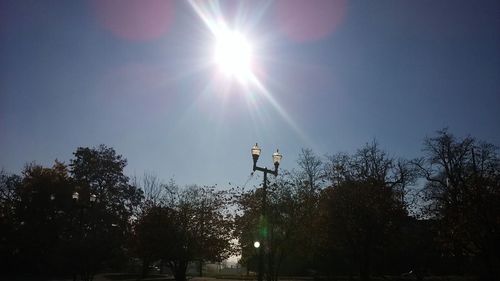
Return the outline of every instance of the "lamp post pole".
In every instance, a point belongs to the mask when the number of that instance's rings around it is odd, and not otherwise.
[[[89,280],[93,277],[89,270],[82,270],[82,268],[86,268],[88,266],[85,264],[90,257],[84,248],[87,246],[84,246],[87,235],[89,230],[87,224],[84,221],[84,209],[88,209],[94,206],[94,205],[97,200],[97,196],[94,194],[89,194],[89,203],[80,199],[80,195],[78,191],[73,191],[72,197],[74,204],[79,210],[79,216],[78,221],[79,227],[78,231],[79,231],[77,254],[76,266],[73,270],[73,281],[75,281],[77,277],[77,271],[80,271],[81,279],[84,280]],[[92,232],[94,231],[93,227],[90,225],[91,229],[90,230]],[[80,189],[78,186],[75,188]]]
[[[257,162],[260,155],[261,150],[256,143],[251,149],[253,160],[253,171],[260,171],[264,173],[263,180],[263,187],[262,202],[260,222],[260,228],[259,233],[261,237],[261,243],[258,248],[259,250],[258,281],[263,281],[263,276],[265,255],[264,248],[269,247],[268,238],[268,231],[266,215],[267,203],[267,174],[270,173],[276,177],[278,174],[278,169],[282,156],[278,150],[272,155],[274,166],[274,170],[267,169],[267,167],[261,167],[257,166]]]

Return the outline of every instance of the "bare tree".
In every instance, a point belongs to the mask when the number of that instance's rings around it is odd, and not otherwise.
[[[310,192],[316,192],[320,187],[323,177],[323,164],[321,158],[316,155],[311,149],[307,148],[303,148],[300,153],[298,158],[297,163],[299,167],[298,176],[309,189]]]
[[[141,178],[135,177],[132,179],[133,185],[139,188],[143,191],[144,200],[147,205],[156,205],[160,204],[165,192],[165,186],[158,178],[155,174],[145,172]]]
[[[455,258],[458,271],[462,270],[465,256],[478,256],[483,262],[484,280],[491,280],[500,276],[498,270],[500,263],[500,223],[500,160],[497,147],[470,137],[459,139],[445,129],[437,132],[437,136],[432,138],[425,138],[424,145],[425,158],[420,159],[416,164],[427,181],[425,189],[425,197],[429,203],[425,211],[429,217],[433,217],[439,221],[439,238],[445,250]]]

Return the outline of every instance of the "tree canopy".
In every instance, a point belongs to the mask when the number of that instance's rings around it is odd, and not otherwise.
[[[145,275],[149,263],[160,260],[171,270],[177,281],[184,281],[186,277],[186,269],[190,261],[221,261],[229,257],[232,249],[230,242],[232,235],[232,219],[226,209],[227,205],[226,201],[227,197],[223,191],[215,191],[213,187],[201,187],[193,185],[183,189],[171,184],[163,187],[168,189],[156,203],[148,205],[143,211],[134,227],[134,242],[137,253],[143,260],[143,275]]]
[[[266,191],[263,186],[251,187],[222,188],[194,185],[180,187],[172,180],[166,183],[147,173],[141,179],[128,177],[124,172],[128,160],[106,145],[77,148],[68,164],[56,160],[50,168],[29,162],[19,175],[0,171],[0,268],[7,275],[23,274],[41,279],[74,277],[89,281],[100,270],[133,270],[142,267],[142,276],[146,276],[152,264],[169,269],[177,281],[186,281],[186,268],[192,263],[219,262],[231,256],[241,255],[240,264],[255,274],[261,259],[266,280],[275,281],[282,275],[306,275],[321,279],[333,279],[337,275],[358,276],[363,280],[369,280],[371,276],[410,272],[420,281],[425,275],[474,274],[485,280],[498,280],[500,275],[500,161],[497,147],[469,136],[457,138],[447,130],[442,130],[424,140],[422,158],[406,159],[391,156],[373,140],[352,153],[338,153],[321,157],[308,148],[298,152],[296,169],[280,170],[279,177],[269,177]],[[254,241],[262,241],[262,250],[254,249]],[[265,191],[267,208],[262,205]]]

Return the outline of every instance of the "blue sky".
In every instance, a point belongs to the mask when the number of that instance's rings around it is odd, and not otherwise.
[[[496,1],[289,1],[173,1],[0,1],[0,167],[10,172],[19,172],[27,161],[50,166],[54,159],[68,161],[77,147],[105,144],[114,148],[128,159],[127,175],[140,175],[147,171],[165,180],[172,177],[181,184],[244,184],[251,171],[250,147],[257,141],[263,150],[260,164],[271,165],[271,153],[277,148],[284,154],[282,168],[293,169],[301,148],[312,148],[319,155],[353,151],[375,138],[392,155],[410,158],[420,156],[423,138],[446,126],[458,136],[470,135],[500,145],[500,3]],[[218,74],[217,66],[211,63],[215,38],[194,7],[246,35],[254,48],[255,74],[261,86],[243,84]]]

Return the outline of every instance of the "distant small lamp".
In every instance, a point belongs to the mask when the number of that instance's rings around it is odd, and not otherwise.
[[[97,196],[95,194],[91,194],[90,197],[90,199],[89,199],[91,203],[95,203],[97,199]]]
[[[76,190],[74,193],[73,191],[72,198],[73,200],[78,201],[79,199],[79,194]]]
[[[254,248],[259,248],[260,246],[260,242],[259,241],[255,241],[253,245],[254,245]]]

